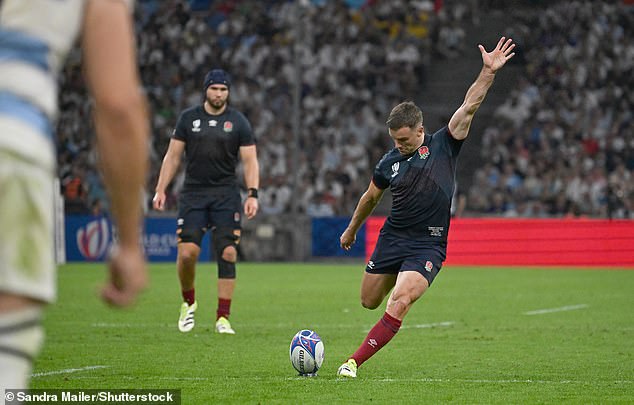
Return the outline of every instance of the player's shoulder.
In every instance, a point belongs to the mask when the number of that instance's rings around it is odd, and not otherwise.
[[[448,126],[447,124],[432,134],[430,136],[432,140],[437,140],[443,137],[449,136],[450,137],[452,136]]]
[[[375,167],[380,170],[386,167],[390,168],[394,163],[402,159],[403,155],[399,152],[397,148],[392,148],[391,150],[384,154]]]
[[[201,115],[202,111],[202,107],[198,105],[194,105],[194,106],[189,107],[182,110],[180,115],[184,117],[187,116],[187,117],[197,115]]]
[[[248,120],[244,114],[239,110],[231,106],[227,106],[226,112],[227,116],[234,120],[242,120],[248,122]]]

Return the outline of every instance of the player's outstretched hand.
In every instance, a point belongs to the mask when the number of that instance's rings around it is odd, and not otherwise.
[[[495,49],[488,53],[482,45],[478,45],[479,49],[480,49],[484,66],[490,69],[494,73],[502,67],[503,65],[516,54],[511,52],[515,46],[511,38],[506,39],[505,37],[501,37]]]
[[[152,201],[153,203],[153,208],[156,210],[163,211],[165,208],[166,194],[163,192],[156,192],[154,196]]]
[[[343,233],[340,238],[340,243],[341,247],[345,250],[350,250],[352,245],[355,243],[356,239],[356,232],[354,232],[348,228],[343,232]]]
[[[111,253],[109,264],[109,279],[106,285],[102,288],[101,293],[103,300],[110,305],[118,307],[125,307],[130,306],[135,303],[140,292],[146,287],[148,279],[146,263],[143,253],[139,247],[129,248],[115,247]]]

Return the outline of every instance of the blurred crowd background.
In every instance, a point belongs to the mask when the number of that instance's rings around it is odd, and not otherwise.
[[[511,36],[518,46],[510,85],[491,88],[504,97],[471,133],[473,147],[463,148],[467,177],[460,179],[454,215],[472,216],[549,217],[573,216],[634,218],[634,8],[629,1],[484,1],[326,0],[282,1],[260,0],[137,0],[135,14],[140,70],[152,113],[151,174],[147,181],[147,199],[149,208],[163,156],[181,110],[202,102],[204,73],[212,67],[222,67],[233,76],[229,102],[251,120],[257,140],[261,174],[260,205],[263,214],[287,213],[292,209],[311,216],[349,216],[370,180],[374,165],[392,145],[383,122],[394,105],[412,99],[424,107],[435,102],[424,97],[435,79],[430,68],[442,61],[446,77],[452,77],[451,66],[459,66],[469,55],[466,44],[479,43],[469,33],[491,30],[488,20],[493,14],[503,17],[504,31],[490,34]],[[95,137],[90,117],[91,109],[81,71],[81,53],[74,51],[62,76],[61,115],[58,124],[58,167],[67,213],[107,214],[108,200],[96,168]],[[293,132],[293,97],[296,59],[302,69],[300,133]],[[183,184],[182,170],[168,190],[168,210],[176,210],[176,197]],[[435,107],[450,115],[462,100]],[[465,93],[478,70],[461,84]],[[428,133],[438,129],[426,126]]]

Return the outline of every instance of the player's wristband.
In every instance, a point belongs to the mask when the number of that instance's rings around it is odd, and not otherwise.
[[[258,198],[258,189],[256,188],[250,188],[249,187],[247,196],[249,197]]]

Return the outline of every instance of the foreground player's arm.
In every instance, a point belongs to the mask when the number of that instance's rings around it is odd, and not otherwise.
[[[240,152],[240,157],[244,167],[244,178],[246,189],[258,189],[259,185],[259,164],[257,158],[256,145],[250,145],[248,146],[241,146],[239,150]],[[259,207],[257,198],[251,197],[248,196],[244,204],[244,212],[248,219],[253,218],[257,213]]]
[[[458,140],[462,140],[467,137],[473,116],[480,106],[493,82],[496,72],[515,54],[510,52],[515,46],[510,38],[506,40],[502,37],[493,51],[487,53],[483,46],[479,45],[480,50],[483,62],[483,66],[479,75],[467,92],[463,103],[454,114],[449,123],[449,130],[453,137]]]
[[[340,244],[343,249],[349,250],[356,240],[356,234],[361,226],[379,203],[384,192],[384,190],[379,188],[371,181],[367,190],[361,197],[359,201],[348,226],[341,236],[340,239]]]
[[[159,177],[155,191],[155,195],[153,198],[153,208],[162,212],[165,208],[166,192],[167,187],[173,178],[179,168],[182,156],[185,149],[185,142],[172,138],[170,142],[160,170]]]
[[[100,166],[111,203],[113,217],[118,233],[118,246],[109,263],[110,279],[102,291],[103,298],[111,304],[121,306],[131,305],[147,282],[147,271],[144,257],[140,244],[142,213],[142,191],[148,168],[148,140],[149,128],[146,102],[142,92],[136,64],[136,52],[131,11],[123,1],[92,1],[87,3],[82,42],[85,73],[90,90],[95,100],[94,114],[100,160]]]

